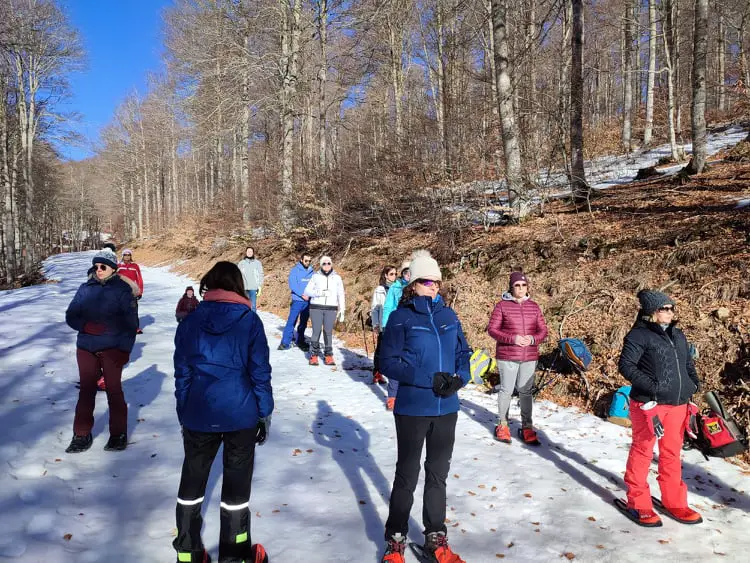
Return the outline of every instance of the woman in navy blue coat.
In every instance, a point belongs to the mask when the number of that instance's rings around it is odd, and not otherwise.
[[[383,562],[402,563],[409,516],[419,475],[422,448],[426,443],[425,482],[423,497],[424,551],[438,561],[456,563],[463,561],[448,546],[445,526],[446,504],[446,481],[453,449],[459,402],[456,392],[469,381],[470,350],[455,312],[440,299],[438,293],[442,277],[438,263],[425,251],[417,251],[410,265],[411,281],[404,290],[398,309],[390,315],[381,343],[380,356],[381,369],[386,376],[400,382],[394,409],[398,448],[398,456],[385,533],[386,549]]]
[[[94,422],[94,410],[98,379],[103,376],[109,405],[109,425],[110,437],[104,450],[124,450],[127,444],[127,408],[121,383],[122,369],[128,361],[135,341],[138,322],[135,301],[130,285],[121,279],[116,273],[118,257],[106,247],[95,255],[87,282],[81,285],[66,312],[66,323],[78,332],[76,353],[80,380],[79,396],[75,411],[73,439],[67,449],[66,453],[79,453],[89,449],[93,440],[91,432]]]
[[[255,443],[263,444],[268,434],[273,403],[268,345],[262,322],[253,310],[245,292],[242,275],[238,267],[230,262],[219,262],[201,279],[199,292],[203,298],[200,306],[180,323],[176,332],[174,357],[177,416],[182,427],[185,454],[177,503],[177,537],[173,543],[180,561],[203,563],[209,560],[200,535],[202,524],[201,509],[210,470],[220,444],[224,444],[219,547],[219,562],[263,561],[263,547],[250,542],[249,501],[254,461]]]

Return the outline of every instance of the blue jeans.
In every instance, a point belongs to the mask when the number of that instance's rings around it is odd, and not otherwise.
[[[288,318],[282,335],[281,344],[288,347],[291,343],[294,336],[295,323],[299,317],[299,323],[297,326],[297,335],[296,344],[304,343],[304,333],[308,323],[309,315],[309,302],[293,300],[291,304]]]
[[[258,290],[246,290],[247,296],[251,303],[251,309],[256,312],[257,296]]]

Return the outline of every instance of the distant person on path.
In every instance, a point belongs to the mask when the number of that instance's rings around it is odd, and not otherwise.
[[[208,558],[201,536],[202,520],[201,511],[210,470],[219,447],[223,444],[223,475],[220,510],[219,562],[263,561],[263,547],[251,543],[249,502],[256,444],[263,444],[268,436],[274,403],[272,393],[268,343],[262,322],[253,310],[245,292],[242,274],[235,264],[221,260],[200,281],[201,306],[178,325],[175,340],[175,392],[178,418],[183,430],[184,458],[176,508],[177,536],[173,543],[180,562],[204,563]]]
[[[261,292],[264,279],[264,273],[261,261],[255,255],[254,247],[248,246],[245,251],[245,255],[241,261],[237,264],[242,274],[244,286],[247,296],[251,303],[252,309],[255,312],[257,308],[257,297]]]
[[[312,323],[312,335],[310,343],[310,352],[309,365],[319,365],[320,337],[322,330],[324,338],[324,365],[335,365],[332,344],[332,333],[336,321],[343,322],[345,313],[345,295],[343,282],[340,276],[333,268],[332,259],[328,256],[323,256],[320,260],[320,269],[313,275],[304,291],[304,295],[310,299],[310,316]]]
[[[80,386],[73,427],[74,434],[66,453],[79,453],[88,450],[93,443],[92,433],[97,383],[100,377],[104,377],[109,408],[109,439],[104,450],[124,450],[127,445],[127,408],[121,383],[122,369],[128,361],[134,344],[137,325],[136,305],[130,286],[117,275],[117,257],[110,249],[104,249],[96,253],[92,261],[96,269],[85,283],[81,285],[66,312],[66,323],[78,333],[76,354],[79,371]]]
[[[179,301],[176,308],[176,319],[179,324],[182,321],[191,313],[196,310],[199,304],[199,300],[195,297],[193,286],[187,286],[185,293]]]
[[[398,307],[404,288],[409,285],[411,275],[409,269],[410,261],[406,260],[401,264],[400,277],[392,283],[388,290],[383,308],[382,325],[384,331],[390,316]],[[399,385],[398,381],[385,374],[388,379],[386,409],[393,411]]]
[[[383,268],[380,274],[379,283],[373,293],[371,304],[371,321],[373,330],[377,336],[377,341],[373,358],[373,384],[381,383],[386,380],[380,371],[379,358],[379,354],[382,332],[384,327],[383,318],[383,310],[388,290],[393,284],[397,275],[396,267],[388,265]]]
[[[532,392],[535,381],[536,366],[539,358],[539,344],[546,338],[548,331],[542,312],[538,304],[529,297],[529,281],[523,272],[516,271],[510,274],[509,287],[495,307],[490,318],[487,331],[496,342],[496,358],[500,378],[498,398],[498,412],[499,422],[495,429],[495,440],[511,444],[511,438],[508,422],[508,412],[513,391],[517,389],[519,394],[522,424],[520,435],[524,443],[538,445],[538,441],[532,420],[533,397]]]
[[[297,324],[296,338],[295,342],[298,348],[304,351],[308,349],[304,335],[309,320],[309,297],[303,294],[314,272],[311,263],[312,259],[310,254],[304,252],[299,256],[299,260],[291,270],[288,277],[288,283],[291,294],[291,301],[289,314],[278,350],[287,350],[291,348],[295,332],[295,324]]]
[[[424,552],[439,563],[464,563],[448,546],[446,523],[446,482],[453,450],[459,400],[456,392],[470,380],[469,361],[471,352],[456,313],[438,298],[442,275],[436,260],[425,250],[415,252],[409,267],[412,279],[404,290],[399,308],[391,315],[382,337],[380,363],[387,376],[400,382],[394,413],[397,438],[397,463],[385,529],[386,549],[382,562],[402,563],[414,493],[418,482],[422,449],[426,443],[425,478],[423,497]]]
[[[625,337],[618,367],[621,374],[632,384],[630,408],[632,427],[632,440],[624,479],[627,486],[627,508],[637,523],[646,526],[660,526],[660,518],[653,510],[652,498],[647,480],[653,456],[654,443],[658,442],[659,451],[657,480],[661,491],[661,503],[676,520],[689,524],[702,522],[701,516],[687,505],[687,487],[682,479],[681,454],[688,408],[692,395],[699,390],[700,384],[685,335],[676,325],[674,301],[663,292],[643,290],[639,292],[640,310],[635,324]]]
[[[132,250],[127,248],[123,250],[122,256],[122,260],[118,265],[118,274],[127,278],[128,278],[136,284],[138,288],[138,293],[136,297],[137,301],[140,300],[143,294],[144,286],[141,271],[139,265],[133,261],[132,254]],[[143,334],[139,324],[137,334]],[[137,309],[137,302],[136,304],[136,311]]]

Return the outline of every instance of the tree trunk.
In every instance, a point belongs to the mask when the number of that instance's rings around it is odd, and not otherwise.
[[[583,49],[584,45],[583,6],[583,0],[572,0],[572,26],[571,49],[572,53],[571,76],[571,97],[570,134],[571,156],[571,176],[570,181],[574,200],[578,202],[589,201],[590,189],[585,179],[584,162],[583,106]]]
[[[633,74],[633,44],[634,40],[633,33],[633,0],[626,0],[625,4],[623,21],[624,31],[623,55],[622,59],[623,63],[623,116],[622,143],[624,150],[630,153],[632,150],[632,125],[633,87],[632,72]]]
[[[656,0],[648,0],[649,38],[649,60],[646,95],[646,117],[643,141],[644,146],[648,147],[651,142],[653,131],[654,105],[654,91],[656,68],[656,59],[657,53],[656,49],[657,35]]]
[[[250,62],[248,59],[246,67],[242,67],[243,76],[242,79],[242,102],[239,155],[240,159],[240,191],[242,214],[242,221],[245,228],[250,227],[250,211],[251,213],[249,186],[249,151],[251,120],[251,115],[250,106],[251,102],[249,89],[250,85]],[[250,41],[249,33],[244,36],[245,56],[249,59],[250,54],[249,39]]]
[[[318,120],[319,124],[318,151],[318,161],[319,175],[323,184],[322,188],[325,196],[328,174],[327,151],[327,108],[326,91],[327,85],[328,51],[327,37],[328,25],[328,0],[318,0],[318,33],[320,54],[320,68],[318,74]]]
[[[673,0],[663,0],[662,5],[662,32],[665,57],[665,63],[667,71],[668,101],[668,128],[670,147],[672,160],[676,162],[680,162],[680,156],[677,145],[675,126],[675,93],[674,64],[673,55],[675,40],[674,33],[675,33]]]
[[[693,157],[688,167],[688,173],[694,174],[702,172],[705,166],[707,151],[707,141],[705,112],[706,108],[706,87],[708,15],[708,0],[695,0],[694,40],[693,51],[692,105],[692,113],[691,128],[693,144]]]
[[[718,12],[718,34],[717,38],[718,76],[718,109],[721,113],[726,110],[726,90],[725,86],[726,78],[725,67],[726,69],[726,29],[722,4],[723,0],[716,1],[716,8]]]
[[[493,0],[491,4],[495,53],[494,54],[497,77],[498,108],[500,117],[502,138],[506,167],[506,179],[509,205],[521,216],[527,215],[528,209],[525,200],[522,179],[521,157],[518,136],[518,131],[512,101],[512,80],[510,75],[507,24],[508,0]]]

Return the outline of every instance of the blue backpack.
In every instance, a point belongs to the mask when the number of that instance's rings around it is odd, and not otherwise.
[[[630,426],[630,396],[631,386],[621,386],[613,396],[610,406],[608,417],[608,421],[624,426]]]
[[[582,372],[586,371],[592,360],[592,355],[583,341],[575,338],[565,338],[560,340],[558,345],[562,354],[575,369]]]

